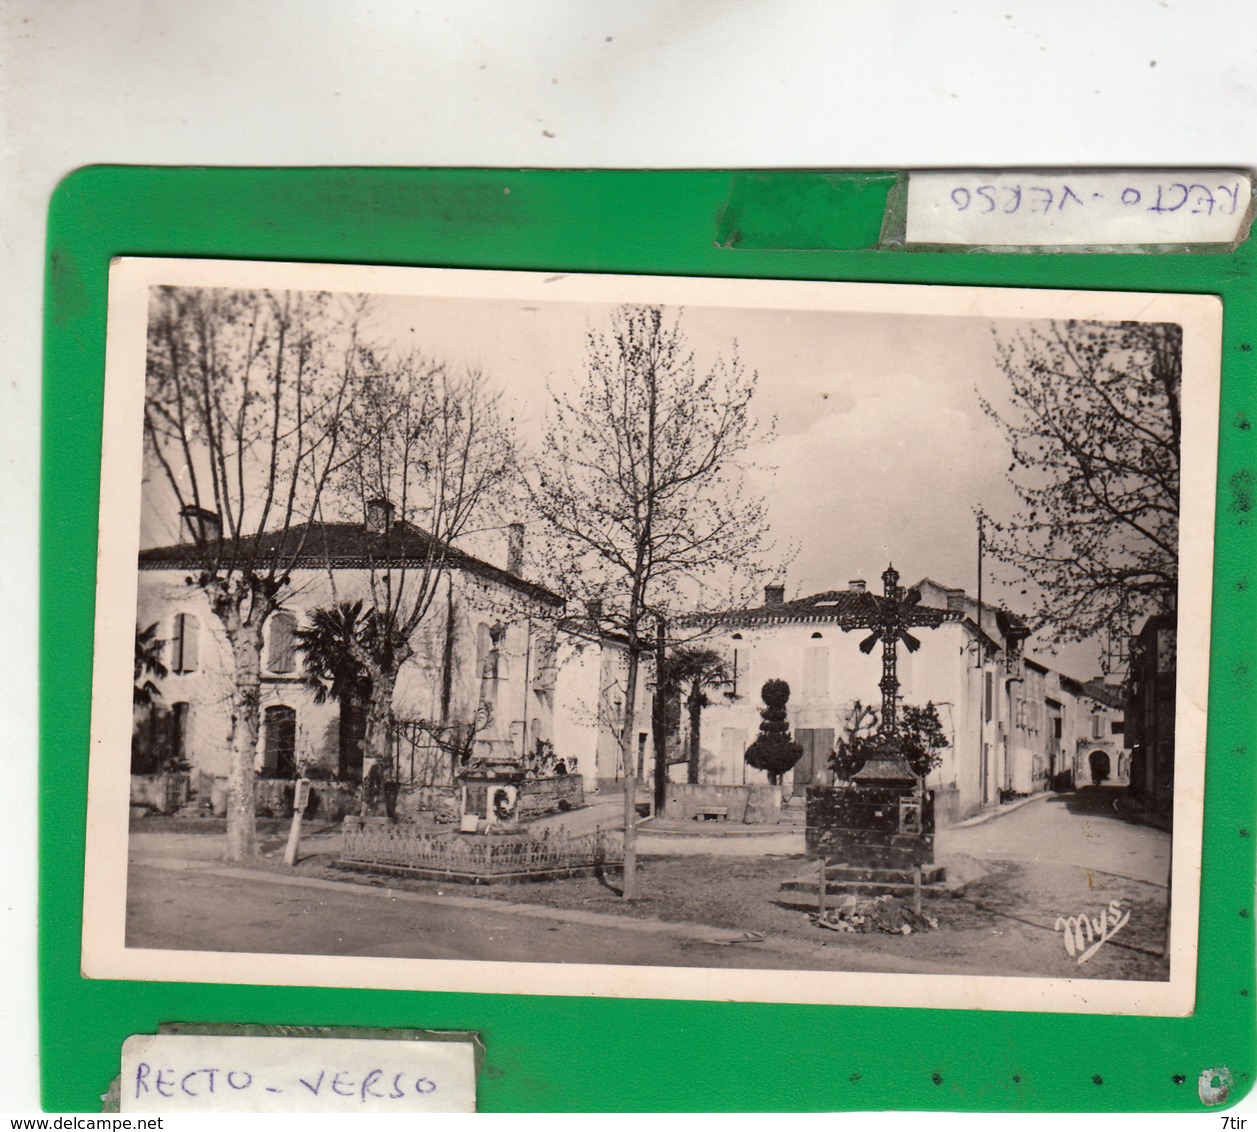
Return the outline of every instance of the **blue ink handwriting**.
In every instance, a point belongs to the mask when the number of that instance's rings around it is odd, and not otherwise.
[[[260,1089],[270,1093],[283,1093],[285,1086],[302,1086],[315,1097],[333,1095],[344,1098],[357,1098],[362,1105],[371,1100],[397,1100],[412,1094],[425,1096],[437,1091],[439,1085],[431,1078],[409,1072],[374,1068],[359,1076],[343,1069],[321,1068],[318,1072],[297,1077],[295,1082],[284,1081],[274,1084],[263,1084],[252,1072],[238,1067],[227,1069],[216,1065],[181,1072],[142,1061],[137,1064],[133,1084],[134,1096],[173,1098],[178,1095],[198,1097]]]

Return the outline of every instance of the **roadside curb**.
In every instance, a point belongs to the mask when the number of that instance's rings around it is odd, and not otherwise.
[[[1052,795],[1046,791],[1042,791],[1028,797],[991,811],[978,815],[946,828],[953,829],[963,829],[981,825],[1014,812],[1035,802],[1043,800]]]
[[[683,839],[720,838],[753,838],[779,836],[783,834],[803,833],[804,827],[785,824],[775,825],[748,825],[744,823],[733,823],[723,828],[704,828],[719,825],[713,822],[693,823],[694,829],[681,827],[679,823],[657,824],[655,819],[647,819],[636,824],[639,834],[649,834],[654,836]]]

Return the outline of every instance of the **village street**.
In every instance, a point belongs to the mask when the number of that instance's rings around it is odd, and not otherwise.
[[[1170,835],[1158,829],[1122,820],[1112,809],[1112,800],[1122,792],[1117,788],[1091,788],[1071,794],[1046,795],[993,820],[944,829],[936,836],[936,852],[940,858],[959,854],[983,860],[1009,860],[1067,866],[1128,877],[1165,887],[1169,868]]]
[[[610,882],[587,878],[527,885],[477,888],[348,873],[332,868],[337,838],[332,830],[308,840],[297,872],[283,871],[272,854],[253,870],[221,865],[219,837],[202,833],[133,833],[128,900],[128,945],[138,947],[360,956],[505,960],[544,955],[548,961],[757,968],[1041,975],[1164,979],[1163,941],[1169,835],[1114,815],[1109,790],[1085,790],[1073,795],[1044,795],[992,819],[943,831],[937,838],[937,858],[948,867],[952,891],[928,896],[925,912],[939,920],[939,930],[907,937],[829,933],[810,924],[807,891],[781,892],[781,883],[815,874],[803,854],[802,829],[672,836],[641,830],[644,899],[626,910]],[[1115,899],[1132,915],[1124,930],[1082,967],[1067,955],[1055,918],[1097,913]],[[280,839],[270,838],[263,847],[274,854]]]

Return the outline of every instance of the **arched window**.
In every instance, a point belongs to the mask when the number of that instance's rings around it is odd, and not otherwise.
[[[822,633],[816,631],[811,634],[811,639],[822,639]]]
[[[296,711],[287,705],[275,705],[265,709],[262,728],[263,736],[263,774],[268,777],[283,778],[294,778],[296,773]]]
[[[295,665],[295,635],[297,627],[297,617],[292,613],[279,611],[270,618],[269,643],[267,666],[271,672],[283,674],[293,672]]]
[[[196,617],[188,613],[177,613],[174,618],[171,645],[171,671],[177,674],[187,674],[197,671],[198,665],[199,625]]]

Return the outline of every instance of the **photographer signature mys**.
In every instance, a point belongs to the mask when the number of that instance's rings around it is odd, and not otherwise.
[[[1122,912],[1120,901],[1114,900],[1094,918],[1085,914],[1067,917],[1057,917],[1052,930],[1063,930],[1065,950],[1071,958],[1075,957],[1078,964],[1084,963],[1092,957],[1104,943],[1113,938],[1130,920],[1131,912]]]

